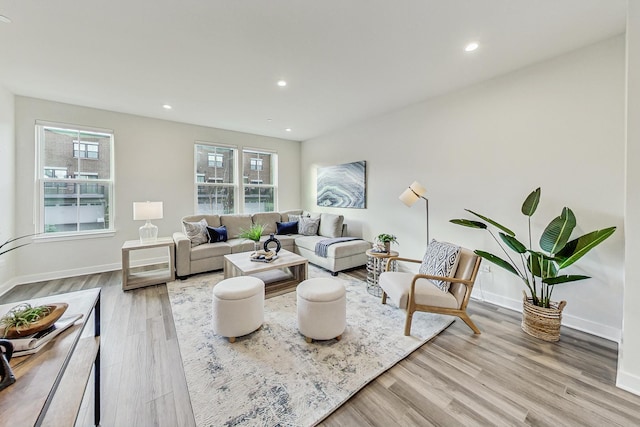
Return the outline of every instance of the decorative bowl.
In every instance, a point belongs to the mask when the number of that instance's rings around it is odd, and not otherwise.
[[[40,319],[25,326],[21,326],[17,328],[13,326],[6,328],[4,327],[0,328],[0,336],[11,339],[20,338],[28,336],[48,328],[54,324],[64,313],[68,307],[68,303],[49,303],[51,304],[44,304],[49,307],[51,311]]]

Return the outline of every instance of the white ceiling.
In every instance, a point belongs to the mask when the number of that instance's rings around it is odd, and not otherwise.
[[[16,94],[140,115],[296,140],[307,140],[362,119],[368,118],[538,62],[624,32],[627,0],[133,0],[0,0],[0,14],[11,18],[12,24],[0,23],[0,84]],[[471,54],[463,52],[464,45],[476,39],[481,47]],[[275,86],[280,78],[289,82],[285,89]],[[161,108],[164,102],[173,105],[171,112]]]

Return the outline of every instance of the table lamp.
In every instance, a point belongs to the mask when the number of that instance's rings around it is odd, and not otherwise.
[[[163,219],[163,202],[133,202],[133,220],[146,220],[145,224],[139,228],[140,243],[156,242],[157,238],[159,228],[151,223],[151,219]]]

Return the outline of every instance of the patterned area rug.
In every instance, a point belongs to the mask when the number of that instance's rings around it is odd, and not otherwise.
[[[406,338],[403,334],[405,316],[403,311],[389,305],[382,305],[379,299],[367,293],[365,283],[342,274],[337,277],[347,288],[347,326],[341,341],[332,340],[308,344],[297,329],[296,294],[292,292],[265,300],[265,321],[261,329],[230,344],[227,339],[214,335],[211,329],[210,319],[212,287],[222,279],[222,273],[214,273],[169,283],[168,289],[190,396],[197,426],[311,426],[321,421],[368,383],[397,363],[452,323],[452,317],[417,312],[413,318],[412,336]],[[309,277],[329,277],[329,273],[309,265]]]

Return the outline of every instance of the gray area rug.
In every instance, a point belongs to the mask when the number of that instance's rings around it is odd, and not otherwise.
[[[451,324],[454,318],[427,313],[415,313],[411,337],[403,336],[405,313],[391,305],[382,305],[379,299],[367,293],[365,283],[342,274],[337,277],[347,288],[347,326],[341,341],[332,340],[307,344],[297,329],[296,291],[265,300],[265,322],[260,330],[236,340],[234,344],[212,333],[210,316],[212,287],[222,279],[222,273],[213,273],[167,284],[194,416],[198,426],[311,426],[321,421],[368,383],[387,370]],[[330,277],[329,273],[310,265],[309,277]]]

